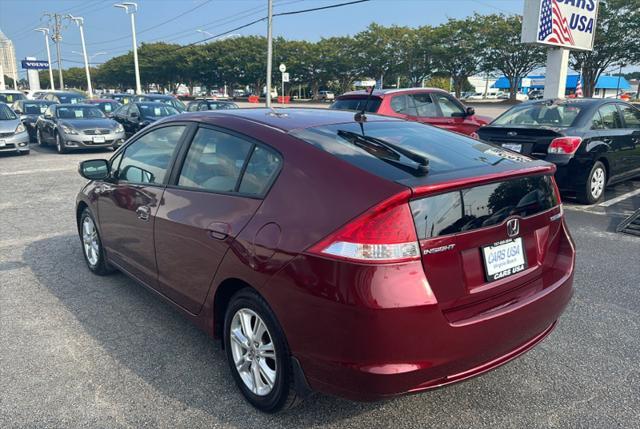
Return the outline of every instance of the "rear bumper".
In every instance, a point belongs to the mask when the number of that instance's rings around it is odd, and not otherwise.
[[[576,158],[572,156],[570,157],[560,155],[553,157],[550,155],[544,160],[554,163],[557,168],[555,175],[555,180],[561,192],[565,192],[574,193],[582,189],[586,186],[588,176],[593,165],[594,161],[588,158],[582,159]]]
[[[564,224],[558,237],[558,255],[542,276],[519,288],[523,292],[505,304],[461,320],[452,321],[443,313],[426,280],[421,263],[362,269],[355,275],[331,266],[331,262],[309,256],[299,257],[273,279],[275,284],[271,292],[278,288],[283,295],[267,295],[284,329],[292,352],[299,361],[309,384],[313,390],[358,400],[369,401],[436,388],[482,374],[508,362],[529,350],[549,335],[573,294],[573,272],[575,257],[573,243]],[[291,276],[299,278],[291,288],[285,287]]]

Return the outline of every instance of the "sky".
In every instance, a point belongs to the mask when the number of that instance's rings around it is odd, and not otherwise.
[[[440,24],[451,18],[463,18],[475,13],[486,14],[495,13],[522,14],[523,0],[372,0],[368,2],[343,7],[290,16],[274,17],[273,34],[290,39],[316,41],[323,37],[352,35],[364,29],[373,22],[387,26],[396,25],[414,27]],[[38,27],[48,26],[47,12],[84,17],[84,30],[90,62],[98,64],[112,57],[126,53],[132,48],[130,21],[123,10],[112,6],[119,0],[0,0],[0,30],[13,40],[18,62],[28,56],[46,61],[46,50],[42,34],[32,30]],[[138,43],[161,41],[185,44],[202,40],[206,35],[195,31],[199,29],[216,35],[265,16],[267,12],[267,0],[138,0],[139,9],[136,18]],[[76,25],[63,20],[61,48],[64,68],[84,65],[79,31]],[[292,11],[341,3],[349,0],[274,0],[274,13]],[[266,21],[231,33],[243,35],[266,35]],[[51,44],[52,60],[55,61],[55,46]],[[22,78],[26,71],[19,69]],[[638,69],[632,66],[625,71]]]
[[[462,18],[475,13],[522,13],[523,0],[373,0],[369,2],[334,9],[274,18],[273,35],[292,39],[316,41],[323,37],[355,34],[374,22],[384,25],[398,25],[414,27],[439,24],[450,18]],[[47,25],[48,19],[42,16],[45,12],[67,14],[84,17],[87,50],[92,62],[99,63],[132,49],[130,21],[123,10],[112,7],[116,0],[0,0],[0,29],[13,41],[18,61],[29,55],[46,61],[45,43],[42,34],[32,30]],[[267,15],[267,0],[138,0],[139,10],[136,17],[138,44],[142,42],[165,41],[184,44],[198,41],[205,37],[197,28],[216,35]],[[61,46],[63,67],[83,66],[82,55],[74,52],[82,52],[78,27],[64,21]],[[348,0],[274,0],[274,13],[304,9],[342,3]],[[266,22],[261,22],[233,33],[244,35],[266,35]],[[52,60],[55,61],[55,47],[51,44]]]

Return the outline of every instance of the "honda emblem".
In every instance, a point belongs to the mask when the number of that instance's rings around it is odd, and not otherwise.
[[[507,223],[507,233],[509,237],[514,237],[518,235],[519,233],[519,220],[517,219],[510,219]]]

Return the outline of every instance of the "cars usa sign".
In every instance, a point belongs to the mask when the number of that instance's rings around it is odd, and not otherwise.
[[[592,50],[596,26],[598,7],[598,0],[525,0],[522,35],[522,43],[534,43],[581,50]]]

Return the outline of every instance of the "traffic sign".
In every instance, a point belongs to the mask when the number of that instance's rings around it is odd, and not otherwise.
[[[282,73],[286,72],[286,68],[285,64],[280,64],[279,69],[280,72]]]
[[[283,73],[282,76],[282,81],[285,82],[289,82],[290,78],[289,73]]]

